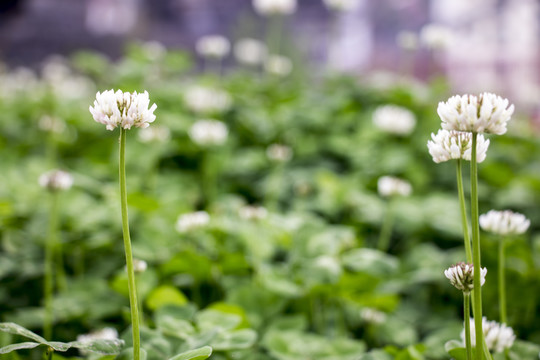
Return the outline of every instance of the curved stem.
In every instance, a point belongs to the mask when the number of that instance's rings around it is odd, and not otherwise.
[[[46,340],[51,340],[52,334],[53,310],[52,302],[54,283],[53,272],[54,252],[57,239],[58,215],[58,201],[56,192],[52,191],[51,193],[50,200],[49,226],[47,239],[45,245],[45,266],[44,273],[45,271],[44,286],[44,299],[45,311],[43,329],[43,335]]]
[[[394,199],[390,197],[386,211],[385,217],[383,221],[379,238],[378,249],[384,252],[388,251],[390,244],[391,237],[393,224],[394,220],[394,212],[393,207]]]
[[[475,360],[483,360],[483,346],[484,342],[482,324],[482,312],[481,269],[481,265],[480,242],[478,204],[477,181],[477,133],[473,132],[472,135],[471,162],[471,211],[472,233],[473,256],[474,276],[473,285],[474,283],[473,301],[475,328],[476,349],[475,356]]]
[[[467,360],[471,360],[473,359],[472,352],[471,340],[470,325],[470,293],[464,293],[464,319],[465,333],[465,337],[467,356]]]
[[[467,220],[466,207],[463,186],[462,172],[462,168],[461,159],[457,159],[457,181],[458,193],[460,204],[461,216],[463,233],[465,250],[466,254],[466,258],[468,263],[472,263],[472,253],[470,240],[469,233],[468,218]]]
[[[505,239],[501,237],[499,241],[498,252],[498,263],[499,299],[500,322],[507,324],[506,303],[506,297],[505,274],[505,255],[504,251],[505,243]]]
[[[122,221],[123,237],[124,243],[128,277],[128,283],[132,325],[133,339],[133,360],[140,360],[140,342],[139,323],[138,304],[136,290],[136,286],[130,237],[127,204],[126,178],[125,173],[125,153],[126,129],[120,128],[119,175],[121,202]]]

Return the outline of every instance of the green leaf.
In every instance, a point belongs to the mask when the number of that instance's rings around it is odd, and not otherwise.
[[[117,360],[133,360],[133,349],[132,347],[124,349],[121,353],[120,353],[116,359]],[[147,358],[147,352],[143,349],[141,347],[140,352],[140,360],[146,360]]]
[[[164,306],[169,305],[185,305],[188,301],[185,295],[181,291],[174,287],[169,285],[162,285],[153,290],[148,296],[146,300],[146,304],[150,310],[156,310]]]
[[[170,360],[200,360],[207,359],[212,353],[212,348],[209,346],[205,346],[200,348],[188,351],[177,355],[169,359]]]
[[[254,330],[250,329],[242,329],[240,330],[220,333],[215,339],[211,341],[211,344],[214,349],[224,351],[236,349],[245,349],[251,347],[255,342],[257,338],[257,334]]]
[[[94,340],[89,342],[80,342],[76,341],[67,344],[72,347],[105,355],[111,355],[118,354],[122,349],[124,345],[124,341],[119,339],[102,339],[98,340]]]
[[[10,352],[22,349],[31,349],[41,345],[40,343],[32,342],[22,342],[24,343],[12,344],[8,345],[4,347],[0,348],[0,354],[6,354]]]
[[[373,249],[363,248],[361,249],[355,249],[347,252],[342,256],[343,264],[354,271],[367,273],[375,276],[386,275],[395,273],[398,269],[399,263],[397,258],[380,251]]]
[[[37,342],[42,344],[47,343],[47,340],[42,337],[23,327],[15,323],[9,322],[0,323],[0,331],[6,332],[11,334],[18,335],[31,339]]]

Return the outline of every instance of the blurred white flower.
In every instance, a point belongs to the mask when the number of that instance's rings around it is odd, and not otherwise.
[[[411,194],[412,190],[410,183],[401,179],[389,176],[383,176],[378,179],[378,193],[384,197],[388,197],[397,195],[402,196],[408,196]]]
[[[258,206],[246,205],[239,208],[238,213],[240,217],[241,218],[247,220],[261,220],[267,217],[268,216],[268,212],[266,208],[264,207]]]
[[[230,96],[227,92],[217,89],[201,86],[192,86],[187,89],[184,96],[185,103],[190,109],[196,113],[208,113],[223,112],[229,109],[232,103],[232,100]]]
[[[138,135],[138,139],[143,143],[154,142],[152,141],[158,142],[162,142],[164,143],[170,140],[170,131],[168,127],[156,125],[151,127],[144,128],[139,130]]]
[[[278,55],[268,55],[265,61],[265,70],[269,73],[279,76],[286,76],[290,74],[293,68],[292,61],[288,58],[284,56]]]
[[[449,279],[451,284],[459,290],[463,291],[465,293],[470,293],[474,288],[474,266],[471,264],[461,262],[452,266],[444,271],[445,277]],[[487,269],[485,267],[480,269],[481,278],[480,279],[481,286],[483,286],[485,282],[485,278],[487,273]]]
[[[107,327],[97,331],[92,332],[88,334],[77,335],[77,342],[87,343],[98,340],[112,340],[110,341],[118,340],[118,333],[116,329]],[[88,354],[91,352],[84,350],[79,349],[80,353],[84,355]]]
[[[179,216],[176,223],[176,230],[181,233],[187,232],[192,230],[198,228],[204,227],[206,225],[210,222],[210,218],[209,214],[205,211],[199,211],[185,214]]]
[[[207,119],[196,121],[192,126],[189,131],[189,135],[193,142],[199,145],[204,146],[215,146],[224,144],[227,139],[228,135],[228,131],[227,126],[222,122],[217,120]]]
[[[416,124],[416,119],[414,114],[409,109],[394,105],[385,105],[377,108],[374,112],[372,118],[374,125],[385,132],[397,135],[407,135],[412,132]]]
[[[509,210],[501,211],[491,210],[487,213],[479,216],[479,221],[480,225],[484,231],[491,232],[500,235],[513,235],[525,233],[530,225],[530,221],[522,214],[513,212]]]
[[[482,317],[482,328],[486,345],[490,351],[498,352],[502,352],[512,346],[516,337],[512,328],[494,321],[488,321],[486,317]],[[473,348],[476,344],[475,323],[473,318],[470,319],[471,341]],[[461,338],[465,345],[465,330],[461,331]]]
[[[507,123],[511,118],[514,111],[514,105],[509,106],[509,101],[491,93],[482,93],[477,97],[472,95],[454,96],[449,98],[447,102],[440,102],[437,109],[437,112],[442,121],[442,128],[448,130],[452,130],[482,133],[491,133],[499,135],[504,134],[507,130]]]
[[[40,186],[49,190],[50,191],[66,190],[70,188],[73,184],[73,177],[68,173],[64,171],[60,170],[52,170],[45,173],[40,176],[38,181]]]
[[[197,40],[196,45],[196,50],[198,54],[204,57],[215,58],[220,59],[228,55],[230,51],[231,45],[229,41],[226,37],[219,35],[209,35],[201,37]]]
[[[29,68],[19,67],[12,71],[0,75],[0,97],[7,99],[13,99],[25,92],[32,93],[32,96],[35,97],[42,84],[40,82],[35,72]]]
[[[414,50],[418,48],[418,43],[419,41],[418,36],[415,32],[409,31],[401,31],[397,34],[396,38],[396,42],[398,45],[400,47],[407,50]]]
[[[272,144],[267,148],[266,153],[267,156],[269,160],[277,162],[286,162],[291,160],[293,155],[293,151],[292,150],[289,146],[281,144]]]
[[[153,113],[158,106],[155,104],[148,108],[150,102],[148,92],[140,93],[135,92],[131,93],[119,90],[115,92],[111,89],[102,93],[98,92],[94,103],[94,107],[90,106],[89,109],[95,121],[106,125],[106,129],[111,131],[120,126],[125,129],[129,129],[133,126],[143,128],[149,127],[149,123],[154,121],[156,117]]]
[[[245,38],[237,41],[234,46],[234,54],[238,62],[247,65],[252,66],[262,64],[267,54],[267,49],[265,44],[258,40],[250,38]]]
[[[61,133],[66,129],[66,125],[64,121],[60,118],[47,115],[43,115],[39,120],[39,124],[38,125],[41,130],[53,133]]]
[[[449,28],[445,26],[437,24],[427,24],[421,29],[420,34],[420,42],[427,48],[436,50],[448,48],[454,41],[454,35],[453,31]]]
[[[296,10],[297,4],[297,0],[253,0],[253,5],[255,10],[258,14],[263,16],[280,15],[288,15],[293,14]]]
[[[363,308],[360,312],[360,317],[366,322],[375,324],[379,324],[383,323],[386,319],[386,315],[385,313],[373,308],[365,307],[367,308]]]
[[[161,42],[157,41],[149,41],[142,44],[141,43],[141,47],[144,52],[144,53],[149,60],[155,61],[161,59],[166,55],[167,51],[167,49]]]
[[[315,267],[323,271],[332,277],[335,278],[339,277],[342,273],[342,268],[339,262],[336,258],[329,255],[323,255],[317,257],[314,262]]]
[[[327,8],[331,10],[338,11],[351,11],[356,9],[360,3],[360,1],[358,0],[323,0],[323,1]]]
[[[146,261],[138,259],[133,259],[133,265],[135,274],[136,273],[141,273],[146,271],[148,266]]]
[[[437,134],[431,134],[432,140],[428,140],[427,144],[429,152],[433,158],[434,162],[439,163],[454,159],[462,159],[470,161],[471,159],[472,141],[472,133],[451,130],[451,131],[440,129]],[[485,139],[483,135],[479,134],[477,138],[477,162],[479,163],[485,160],[490,141]]]

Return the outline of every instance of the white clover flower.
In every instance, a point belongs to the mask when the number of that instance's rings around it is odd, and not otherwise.
[[[360,4],[360,0],[323,0],[324,3],[328,9],[335,11],[343,11],[343,12],[355,10],[358,6]]]
[[[366,322],[375,324],[379,324],[383,323],[386,319],[386,315],[385,313],[373,308],[365,307],[367,308],[363,308],[360,312],[360,317]]]
[[[431,134],[432,140],[428,140],[427,144],[429,152],[433,158],[434,162],[439,163],[454,159],[462,159],[470,161],[471,159],[472,141],[472,134],[468,132],[452,131],[442,129],[436,134]],[[477,138],[477,162],[479,163],[485,160],[490,141],[485,139],[483,135],[479,134]]]
[[[138,140],[142,142],[142,143],[146,143],[155,141],[156,142],[160,142],[164,143],[170,140],[170,131],[168,127],[156,125],[156,126],[149,127],[139,130],[138,135]]]
[[[199,211],[185,214],[179,216],[176,223],[176,230],[181,233],[187,232],[197,228],[200,228],[205,226],[210,222],[210,218],[209,214],[205,211]]]
[[[494,321],[488,321],[486,317],[482,317],[482,328],[486,345],[490,351],[498,352],[502,352],[512,346],[516,337],[512,328]],[[473,318],[470,319],[471,341],[473,348],[476,344],[475,323]],[[461,339],[465,345],[465,329],[461,333]]]
[[[119,90],[115,92],[111,89],[102,93],[98,92],[94,103],[94,107],[90,106],[89,109],[95,121],[106,125],[106,129],[111,131],[120,126],[125,129],[129,129],[133,126],[143,128],[147,127],[154,121],[156,117],[153,113],[157,107],[155,103],[148,109],[150,102],[148,92],[140,93],[135,92],[131,93]]]
[[[267,72],[275,75],[283,77],[288,75],[292,72],[293,66],[292,61],[288,58],[284,56],[278,55],[270,55],[266,58],[264,66]]]
[[[422,44],[426,47],[430,49],[444,49],[449,47],[454,41],[454,34],[451,29],[445,26],[437,24],[427,24],[421,29],[420,34],[420,40]]]
[[[530,225],[530,221],[522,214],[513,212],[509,210],[501,211],[491,210],[487,213],[479,216],[479,221],[480,225],[484,231],[491,232],[500,235],[516,235],[526,232]]]
[[[419,41],[418,36],[415,32],[409,31],[401,31],[397,34],[396,38],[396,42],[398,45],[400,47],[407,50],[414,50],[418,48],[418,43]]]
[[[452,266],[444,271],[445,277],[449,279],[451,284],[459,290],[463,291],[465,293],[470,293],[474,288],[474,266],[471,264],[461,262]],[[485,282],[485,278],[487,273],[487,268],[481,268],[480,271],[481,276],[480,281],[482,287]]]
[[[167,51],[167,49],[161,42],[157,41],[149,41],[141,44],[141,47],[147,59],[154,61],[161,59],[166,55]]]
[[[60,170],[52,170],[45,173],[40,176],[38,181],[40,186],[47,189],[52,192],[62,190],[66,190],[70,188],[73,184],[73,177],[68,173],[64,171]]]
[[[136,273],[141,273],[146,271],[148,266],[146,261],[138,259],[133,259],[133,265],[135,274]]]
[[[56,117],[45,115],[39,119],[38,127],[43,131],[45,131],[53,133],[62,133],[66,128],[66,126],[65,122],[61,119]]]
[[[189,131],[189,135],[193,142],[199,145],[204,146],[216,146],[224,144],[227,139],[228,135],[228,131],[227,126],[222,122],[217,120],[207,119],[196,121],[192,126]]]
[[[437,112],[442,121],[442,128],[448,130],[452,130],[482,133],[491,133],[499,135],[504,134],[507,130],[507,123],[510,119],[514,111],[514,105],[509,106],[509,101],[491,93],[482,93],[477,97],[472,95],[454,96],[449,98],[447,102],[440,102],[437,109]]]
[[[269,160],[277,162],[286,162],[291,160],[293,155],[293,151],[292,150],[289,146],[281,144],[272,144],[267,148],[266,153],[267,156]]]
[[[228,55],[230,51],[231,45],[229,41],[226,37],[219,35],[209,35],[201,37],[197,40],[196,45],[196,50],[198,54],[204,57],[215,58],[220,59]]]
[[[258,14],[263,16],[280,15],[289,15],[293,14],[296,10],[297,6],[297,0],[253,0],[253,5],[255,10]]]
[[[258,40],[250,38],[245,38],[237,41],[234,46],[234,54],[237,61],[241,63],[246,65],[253,66],[258,65],[264,62],[267,52],[267,48],[265,44]]]
[[[85,343],[89,343],[98,340],[112,340],[110,341],[118,340],[118,333],[116,329],[107,327],[87,334],[77,335],[77,342]],[[80,353],[84,355],[91,353],[85,350],[79,349]]]
[[[414,114],[409,109],[394,105],[385,105],[377,108],[374,112],[372,118],[374,125],[385,132],[397,135],[407,135],[412,132],[416,124],[416,119]]]
[[[239,207],[238,213],[240,217],[241,218],[247,220],[261,220],[267,217],[268,216],[268,212],[266,208],[265,207],[257,206],[247,205],[240,208]]]
[[[378,179],[378,192],[381,196],[388,197],[397,195],[402,196],[408,196],[411,194],[412,190],[410,183],[401,179],[389,176],[383,176]]]
[[[223,112],[227,110],[231,107],[232,101],[231,97],[227,92],[217,89],[201,86],[192,86],[186,90],[184,97],[185,102],[189,109],[196,113],[203,113],[205,114],[210,113]]]

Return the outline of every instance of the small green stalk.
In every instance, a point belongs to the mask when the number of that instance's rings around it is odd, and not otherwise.
[[[470,293],[464,293],[466,292],[463,293],[464,297],[464,319],[465,333],[465,337],[467,356],[467,360],[471,360],[473,359],[472,350],[471,340],[470,323]]]
[[[499,287],[499,302],[500,322],[506,324],[507,324],[506,301],[506,296],[505,273],[505,240],[502,236],[499,240],[498,253],[498,275]]]
[[[469,228],[466,211],[466,207],[463,186],[462,172],[462,168],[461,159],[457,159],[457,183],[461,214],[462,225],[464,241],[464,245],[466,254],[466,258],[468,263],[473,263],[472,256],[471,244],[469,234]]]
[[[385,252],[389,250],[391,237],[394,220],[394,203],[395,201],[393,197],[390,197],[387,207],[385,217],[384,217],[379,238],[378,247],[379,250]]]
[[[50,201],[49,226],[47,239],[45,245],[45,254],[44,301],[45,309],[43,329],[43,334],[45,339],[50,340],[52,336],[53,308],[52,303],[54,284],[53,272],[54,252],[57,239],[58,217],[58,194],[54,191],[50,191]]]
[[[121,202],[122,221],[123,237],[124,243],[128,277],[129,298],[130,302],[132,328],[133,336],[133,360],[140,360],[140,342],[139,321],[138,304],[136,290],[136,286],[130,237],[129,230],[128,212],[127,205],[126,178],[125,173],[125,154],[126,130],[120,127],[119,164],[119,175]]]

